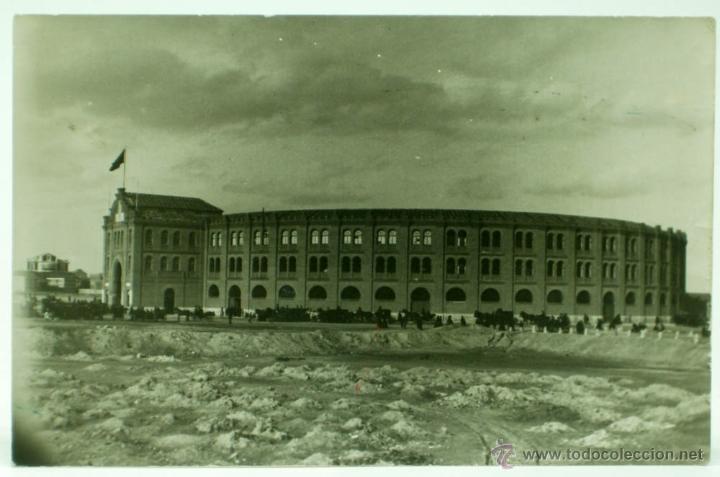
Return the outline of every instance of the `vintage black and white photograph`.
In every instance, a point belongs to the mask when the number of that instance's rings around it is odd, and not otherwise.
[[[566,465],[706,465],[710,463],[710,341],[716,20],[700,17],[127,15],[24,15],[13,18],[12,414],[14,463],[21,466],[470,466],[502,468]]]

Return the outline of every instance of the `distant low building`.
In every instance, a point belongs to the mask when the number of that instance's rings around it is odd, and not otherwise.
[[[91,288],[91,284],[88,273],[80,269],[69,271],[69,261],[61,259],[51,253],[45,253],[31,258],[27,260],[26,271],[15,273],[15,282],[22,281],[24,285],[15,284],[14,290],[22,289],[23,293],[30,295],[56,295],[78,294],[79,290]]]

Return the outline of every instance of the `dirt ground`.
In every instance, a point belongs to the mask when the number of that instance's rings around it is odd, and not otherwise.
[[[157,465],[496,465],[489,451],[499,439],[514,446],[513,465],[586,462],[538,462],[523,458],[522,451],[565,449],[709,449],[709,378],[707,341],[640,339],[634,337],[521,334],[501,339],[490,330],[473,326],[418,330],[374,330],[367,327],[235,326],[210,325],[68,322],[16,319],[14,346],[14,420],[38,462],[61,465],[132,466]]]

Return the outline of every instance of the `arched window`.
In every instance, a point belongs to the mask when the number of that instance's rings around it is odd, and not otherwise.
[[[388,234],[388,244],[392,245],[396,245],[397,243],[397,231],[393,229],[391,229]]]
[[[563,296],[561,291],[559,290],[552,290],[548,293],[547,297],[547,301],[548,303],[557,304],[561,304],[563,300]]]
[[[515,244],[514,244],[516,248],[523,248],[523,239],[524,235],[522,231],[517,231],[515,234]]]
[[[187,268],[188,272],[195,272],[195,267],[196,267],[195,263],[195,259],[194,257],[190,257],[188,260]]]
[[[235,272],[235,259],[234,257],[230,257],[228,263],[228,271],[231,272]]]
[[[173,257],[172,262],[172,270],[175,271],[179,271],[180,269],[180,261],[179,257]]]
[[[255,245],[262,245],[262,232],[259,230],[255,230],[253,236],[253,241]]]
[[[458,247],[466,247],[467,245],[467,232],[468,231],[460,229],[462,230],[458,230]]]
[[[163,246],[167,246],[168,244],[168,232],[167,230],[163,230],[161,233],[161,245]]]
[[[312,273],[317,273],[318,271],[318,258],[314,256],[311,256],[309,260],[309,272]]]
[[[145,231],[145,245],[148,246],[152,246],[153,240],[153,234],[152,230],[149,229]]]
[[[459,258],[457,261],[457,271],[458,275],[463,275],[466,273],[467,263],[465,258]]]
[[[317,229],[313,229],[311,232],[311,244],[316,245],[320,243],[320,233]]]
[[[389,274],[395,274],[397,269],[395,257],[388,257],[387,259],[386,268],[386,272]]]
[[[236,266],[235,271],[238,272],[242,272],[242,259],[241,257],[237,257],[236,260]]]
[[[180,232],[178,231],[174,231],[172,237],[172,243],[173,247],[178,247],[180,244]]]
[[[314,286],[309,290],[308,297],[309,299],[314,300],[323,300],[327,299],[327,293],[325,289],[321,286]]]
[[[666,305],[666,295],[665,293],[661,293],[659,297],[659,305],[664,306]]]
[[[617,265],[614,263],[613,262],[610,266],[610,278],[612,279],[616,279],[617,277]]]
[[[418,230],[413,230],[411,235],[412,239],[412,245],[419,245],[422,243],[422,239],[421,232]]]
[[[260,272],[264,273],[268,271],[268,261],[267,257],[261,257],[260,262]]]
[[[342,273],[350,273],[351,269],[351,258],[346,256],[342,258],[341,265],[341,269]]]
[[[208,263],[208,269],[210,273],[214,273],[215,271],[215,262],[214,258],[210,257]]]
[[[230,242],[231,246],[237,246],[237,233],[236,231],[232,231],[231,234],[231,240]]]
[[[525,248],[532,249],[533,247],[533,233],[531,232],[527,232],[525,235]]]
[[[152,257],[150,256],[146,256],[144,260],[144,270],[147,271],[152,271]]]
[[[362,263],[362,262],[360,257],[357,256],[352,258],[352,272],[355,273],[361,273]]]
[[[259,257],[253,257],[252,262],[252,272],[254,273],[258,273],[260,270],[260,262]]]
[[[296,295],[294,288],[288,285],[284,285],[279,289],[278,294],[278,298],[281,299],[294,299]]]
[[[377,231],[377,243],[380,245],[385,245],[387,241],[386,231],[382,229],[381,229]]]
[[[591,300],[591,297],[589,292],[585,290],[582,290],[577,294],[576,299],[576,303],[578,304],[587,305],[585,304],[590,304]]]
[[[578,278],[582,278],[583,276],[584,267],[583,262],[577,262],[576,267],[576,277]]]
[[[501,265],[501,260],[497,258],[492,260],[492,275],[496,276],[500,275]]]
[[[262,235],[262,244],[265,245],[269,245],[269,233],[267,230],[263,230]]]
[[[423,233],[423,244],[427,246],[432,244],[432,232],[429,230],[425,230]]]
[[[319,267],[319,271],[322,273],[327,273],[329,267],[328,263],[328,259],[326,256],[322,256],[321,258],[320,256]]]
[[[547,234],[546,239],[546,246],[548,250],[552,250],[554,248],[555,242],[554,244],[555,236],[553,232]]]
[[[395,301],[396,297],[395,293],[390,287],[384,286],[377,289],[375,293],[375,299],[379,301]]]
[[[490,263],[490,259],[486,258],[485,258],[481,260],[481,275],[489,275],[491,266]]]
[[[557,261],[556,264],[556,277],[563,277],[564,273],[564,262],[562,261]]]
[[[283,256],[279,258],[279,271],[280,273],[284,273],[287,272],[288,268],[287,265],[287,258]]]
[[[455,259],[453,258],[448,258],[446,261],[446,272],[448,275],[456,273],[455,272],[456,266]]]
[[[348,286],[343,289],[341,293],[341,300],[359,300],[361,297],[360,291],[356,287]]]
[[[497,248],[501,247],[501,232],[499,231],[493,231],[492,236],[492,246],[493,248]]]
[[[422,260],[422,273],[424,274],[428,274],[432,273],[432,261],[430,257],[424,257]]]
[[[160,271],[167,271],[168,267],[167,257],[162,256],[160,262]]]
[[[607,263],[603,263],[602,268],[602,272],[603,278],[609,278],[609,264]]]
[[[554,275],[555,269],[555,263],[552,259],[547,262],[546,271],[548,277],[552,277]]]
[[[651,292],[647,292],[644,299],[644,304],[647,305],[652,305],[653,303],[653,296]]]
[[[352,244],[352,231],[346,228],[343,232],[343,244],[347,245]]]
[[[290,244],[293,245],[297,245],[298,241],[298,234],[297,230],[293,229],[292,229],[290,233]]]
[[[592,246],[592,238],[590,235],[586,235],[585,237],[584,235],[584,249],[588,251],[591,250]]]
[[[462,288],[454,287],[449,289],[446,293],[446,301],[451,302],[462,302],[466,301],[466,295]]]
[[[221,270],[221,260],[218,256],[216,259],[215,257],[215,270],[216,272],[220,272]]]
[[[284,229],[284,230],[281,231],[281,244],[284,245],[288,245],[289,243],[289,231]]]
[[[421,266],[420,264],[421,262],[419,257],[412,257],[410,263],[410,272],[413,274],[419,274],[421,271]]]
[[[560,233],[559,232],[556,236],[556,249],[559,250],[563,250],[564,248],[564,234]]]
[[[456,245],[457,237],[456,233],[454,229],[448,229],[446,232],[446,246],[451,247],[457,246]]]
[[[291,256],[288,261],[288,272],[293,273],[295,273],[297,269],[297,260],[295,256]]]
[[[592,277],[592,263],[588,262],[584,264],[584,271],[585,277],[590,278]]]
[[[491,234],[489,230],[483,230],[481,233],[481,247],[485,247],[486,248],[491,246]]]
[[[238,237],[238,245],[243,245],[244,243],[244,232],[242,231],[238,231],[237,235]]]
[[[481,302],[488,303],[496,303],[500,301],[500,294],[496,289],[492,288],[488,288],[483,291],[481,295]]]
[[[515,297],[515,301],[518,303],[532,303],[533,299],[532,293],[529,290],[525,289],[521,289],[516,293]]]
[[[263,299],[267,297],[267,290],[261,285],[256,285],[252,290],[251,294],[252,298],[254,298]]]
[[[385,273],[385,259],[386,258],[378,256],[380,257],[376,257],[375,269],[376,273]]]
[[[211,284],[208,290],[208,296],[211,298],[215,298],[219,297],[219,289],[216,284],[215,286],[214,283],[212,286]]]
[[[629,292],[626,294],[625,301],[626,305],[635,305],[636,301],[636,297],[634,292]]]
[[[354,232],[354,236],[353,243],[356,245],[361,245],[362,243],[362,230],[358,229],[357,228]]]
[[[515,262],[515,275],[517,276],[521,276],[523,271],[523,262],[521,259],[517,259]]]

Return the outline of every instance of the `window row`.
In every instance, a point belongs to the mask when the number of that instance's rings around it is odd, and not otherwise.
[[[113,247],[116,248],[120,248],[123,246],[124,242],[124,230],[118,230],[112,232],[112,237]],[[110,232],[109,231],[108,236],[110,236]],[[129,236],[132,237],[131,233]]]
[[[565,245],[564,237],[564,233],[559,233],[549,232],[546,236],[546,248],[549,250],[563,250]]]
[[[382,301],[393,301],[397,298],[395,291],[387,286],[380,286],[374,293],[375,300]],[[446,302],[463,302],[467,300],[467,296],[464,290],[458,287],[454,287],[447,290],[445,297]],[[340,293],[341,300],[354,301],[360,300],[362,295],[359,289],[353,286],[347,286],[342,289]],[[497,303],[501,301],[500,293],[495,288],[486,288],[481,294],[480,299],[481,303]],[[328,294],[323,286],[315,285],[308,290],[308,299],[313,300],[327,300]],[[532,292],[527,289],[519,289],[514,296],[514,302],[522,304],[533,303],[534,297]],[[564,296],[561,290],[554,289],[549,291],[546,297],[547,304],[563,304]],[[278,290],[278,299],[293,299],[297,296],[295,289],[289,285],[283,285]],[[591,305],[591,294],[586,290],[580,290],[575,297],[576,303],[582,305]],[[251,297],[257,299],[267,299],[267,289],[262,285],[256,285],[251,291]],[[208,289],[208,297],[217,299],[220,295],[219,286],[212,284]],[[636,293],[631,291],[625,295],[625,305],[636,305]],[[648,306],[653,305],[654,299],[653,293],[649,292],[644,295],[644,305]],[[614,296],[609,291],[604,297],[603,301],[610,304],[614,303]],[[662,306],[667,305],[667,297],[665,293],[660,293],[658,303]],[[228,294],[239,298],[240,289],[234,285]],[[425,294],[429,295],[425,289],[421,289]]]
[[[171,243],[173,247],[178,247],[182,245],[182,239],[185,234],[183,234],[179,231],[173,231],[172,234],[167,230],[161,230],[159,236],[159,245],[163,247],[168,247]],[[152,229],[146,229],[144,233],[144,244],[149,247],[154,245],[156,231]],[[197,246],[197,237],[194,231],[187,232],[187,243],[189,247],[193,247]]]
[[[486,229],[481,232],[481,247],[486,248],[501,248],[501,232],[497,230],[488,230]]]
[[[170,258],[165,256],[159,258],[158,269],[160,271],[179,271],[196,272],[196,259],[193,257],[189,257],[185,262],[185,268],[182,267],[182,262],[180,257],[174,257]],[[155,267],[153,256],[146,256],[144,259],[143,269],[147,272],[153,271]]]
[[[534,235],[532,232],[515,231],[515,240],[514,244],[515,248],[522,249],[533,249]]]
[[[613,236],[604,236],[602,239],[602,251],[604,252],[613,253],[617,251],[617,238]]]
[[[528,260],[518,259],[515,261],[515,265],[514,272],[516,276],[532,277],[534,274],[534,261],[529,259]]]

